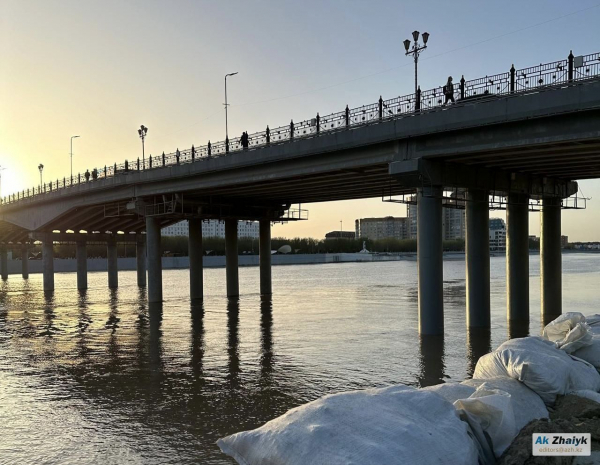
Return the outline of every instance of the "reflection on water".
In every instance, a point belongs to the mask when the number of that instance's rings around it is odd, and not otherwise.
[[[260,298],[258,268],[240,268],[241,299],[225,299],[224,269],[205,269],[205,300],[191,303],[187,296],[187,270],[164,271],[164,304],[147,304],[146,290],[137,288],[135,272],[120,272],[118,290],[107,290],[105,273],[89,273],[89,290],[76,291],[76,274],[56,274],[56,291],[44,294],[40,275],[32,275],[28,281],[15,276],[0,284],[0,416],[3,420],[0,460],[9,463],[100,463],[233,464],[214,444],[218,437],[256,427],[298,405],[331,392],[400,383],[421,387],[471,376],[478,357],[510,337],[528,335],[529,324],[505,323],[504,259],[492,258],[492,331],[466,331],[464,261],[445,262],[445,335],[419,337],[417,331],[416,262],[407,262],[276,267],[273,271],[273,298]],[[565,257],[565,310],[588,312],[599,299],[600,266],[589,257]],[[539,308],[539,279],[535,274],[536,260],[532,257],[531,309]],[[531,328],[540,327],[540,313],[532,311]]]

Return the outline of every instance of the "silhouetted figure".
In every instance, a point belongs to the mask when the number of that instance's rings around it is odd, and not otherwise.
[[[270,139],[271,141],[270,135],[270,131],[269,126],[267,126],[266,131],[266,143],[267,145],[270,144]]]
[[[90,177],[90,174],[89,170],[86,170],[85,174],[84,174],[86,181],[87,182],[88,182]]]
[[[246,150],[247,150],[249,146],[249,137],[247,133],[248,132],[243,132],[243,133],[240,139],[240,143],[245,151]]]
[[[454,89],[451,76],[449,76],[448,79],[447,83],[445,84],[443,88],[443,92],[445,96],[445,100],[444,105],[445,105],[449,102],[447,101],[452,101],[452,103],[455,103],[454,95]]]
[[[95,167],[94,170],[92,172],[92,176],[93,180],[97,180],[98,178],[98,171]]]

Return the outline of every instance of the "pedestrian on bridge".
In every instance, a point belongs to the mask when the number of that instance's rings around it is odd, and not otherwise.
[[[455,103],[454,94],[454,89],[452,81],[453,81],[452,76],[449,76],[448,79],[447,83],[443,86],[443,92],[445,96],[445,100],[444,105],[445,105],[449,102],[447,101],[452,101],[452,103]]]
[[[240,143],[245,151],[246,150],[247,150],[249,146],[249,137],[247,133],[248,132],[243,132],[243,133],[240,139]]]

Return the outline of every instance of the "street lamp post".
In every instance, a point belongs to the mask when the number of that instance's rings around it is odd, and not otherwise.
[[[227,92],[227,78],[228,76],[232,76],[238,74],[238,72],[233,72],[235,73],[230,73],[225,75],[225,102],[224,107],[225,105],[226,121],[226,151],[230,150],[229,149],[228,128],[228,113]]]
[[[142,142],[143,154],[143,165],[141,166],[145,167],[145,145],[144,143],[146,135],[148,131],[148,128],[143,125],[142,124],[139,130],[138,128],[138,133],[140,138]],[[139,163],[139,157],[138,159],[138,165]]]
[[[422,45],[418,42],[419,36],[419,31],[414,31],[412,34],[414,42],[411,48],[411,41],[408,39],[404,40],[403,43],[406,51],[405,55],[413,55],[414,59],[415,67],[415,94],[417,94],[418,86],[417,76],[418,60],[420,53],[427,48],[427,44],[429,36],[429,33],[426,32],[422,34],[423,43]]]
[[[70,155],[71,173],[71,182],[72,184],[73,171],[72,167],[73,153],[73,140],[74,138],[78,138],[81,136],[77,135],[75,136],[71,136],[71,141],[70,139],[71,145]]]
[[[44,165],[43,164],[39,164],[38,167],[40,174],[40,192],[41,192],[43,184],[42,172],[44,167]]]

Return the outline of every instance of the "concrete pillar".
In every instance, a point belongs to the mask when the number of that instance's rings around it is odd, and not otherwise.
[[[529,321],[529,234],[528,223],[529,197],[525,194],[509,194],[506,215],[507,226],[506,253],[507,307],[507,320]]]
[[[107,243],[108,280],[108,288],[113,289],[118,288],[118,264],[117,243],[115,238],[111,238]]]
[[[21,251],[22,276],[24,280],[29,278],[29,250],[27,246],[28,245],[23,245]]]
[[[489,194],[487,190],[469,190],[467,194],[466,213],[466,292],[467,324],[468,328],[490,328],[490,265],[489,242]]]
[[[199,300],[203,299],[203,255],[202,232],[202,219],[196,218],[189,220],[188,252],[190,267],[190,300]]]
[[[237,245],[238,221],[234,219],[225,220],[225,235],[226,257],[226,273],[227,295],[229,297],[235,297],[239,296],[239,284],[238,261],[238,247]]]
[[[272,295],[271,260],[271,224],[270,220],[261,220],[259,224],[259,249],[260,257],[259,255],[260,273],[260,289],[261,295]]]
[[[53,242],[51,238],[47,238],[49,239],[44,240],[42,244],[43,275],[43,291],[54,291],[54,265],[53,246]]]
[[[161,243],[161,229],[159,219],[154,217],[146,217],[146,236],[148,276],[148,301],[151,303],[157,303],[162,302],[163,298],[162,285],[162,258]]]
[[[417,196],[417,248],[418,284],[419,333],[423,335],[436,335],[443,334],[444,330],[443,299],[443,258],[442,215],[442,188],[435,186],[418,189]]]
[[[562,262],[561,239],[561,200],[557,198],[544,198],[542,208],[540,229],[541,233],[540,242],[540,269],[541,291],[541,312],[544,325],[558,317],[562,312]]]
[[[2,280],[7,280],[8,278],[8,260],[7,251],[6,247],[1,247],[0,250],[0,272]]]
[[[137,239],[136,245],[136,261],[137,279],[137,283],[139,287],[146,287],[147,280],[146,277],[146,241],[145,237],[142,236]]]
[[[77,286],[78,290],[84,290],[88,288],[87,275],[87,245],[85,241],[81,241],[76,243],[76,250],[77,272]]]

